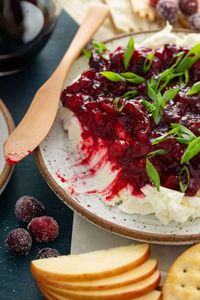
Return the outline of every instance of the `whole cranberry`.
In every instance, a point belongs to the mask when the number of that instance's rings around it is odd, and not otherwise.
[[[59,228],[58,224],[54,218],[47,216],[43,216],[41,217],[37,217],[32,219],[28,225],[28,230],[33,238],[38,242],[48,242],[52,241],[58,237],[59,232]]]
[[[29,233],[25,229],[21,228],[17,228],[17,229],[12,230],[7,236],[5,241],[7,246],[10,251],[16,254],[21,255],[27,255],[32,245],[32,239]]]
[[[200,31],[200,13],[197,13],[193,14],[193,15],[189,17],[189,22],[191,29],[193,29],[199,31]]]
[[[169,22],[169,23],[173,25],[177,22],[179,9],[178,10],[178,6],[176,2],[177,1],[171,0],[161,0],[157,3],[156,8],[157,12],[160,17],[164,20]]]
[[[190,16],[198,12],[199,2],[198,0],[179,0],[179,7],[182,13],[188,16]]]
[[[45,208],[43,204],[35,198],[31,196],[27,195],[23,195],[25,196],[20,197],[16,203],[15,208],[15,214],[17,218],[21,221],[28,223],[29,223],[32,218],[44,215],[45,213]]]
[[[40,259],[52,257],[57,257],[61,255],[56,249],[50,248],[43,248],[39,250],[37,255],[37,259]]]

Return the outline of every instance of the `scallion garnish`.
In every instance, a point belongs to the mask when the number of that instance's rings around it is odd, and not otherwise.
[[[191,131],[183,125],[178,123],[172,123],[171,125],[172,129],[168,132],[163,135],[152,140],[152,145],[154,145],[164,141],[171,136],[174,136],[179,143],[184,144],[188,144],[197,137],[196,136],[192,131]]]
[[[122,99],[118,97],[116,97],[113,102],[115,111],[117,112],[121,112],[124,108],[124,104]]]
[[[89,59],[90,59],[91,55],[91,51],[88,49],[83,49],[83,51],[82,51],[85,57]]]
[[[93,39],[92,44],[94,49],[97,53],[102,54],[103,52],[108,50],[106,45],[100,42],[98,42],[94,40]]]
[[[176,73],[185,72],[186,69],[190,69],[195,62],[200,58],[200,44],[196,44],[198,45],[193,46],[190,50],[184,57],[176,67],[175,70]]]
[[[144,73],[147,73],[150,69],[153,62],[154,56],[154,54],[155,56],[154,51],[153,51],[149,53],[146,58],[144,63],[143,70]]]
[[[139,92],[136,90],[132,90],[134,91],[129,91],[122,95],[122,98],[127,98],[128,99],[133,98],[137,96],[138,96]]]
[[[182,167],[182,168],[179,174],[179,183],[180,189],[182,193],[185,193],[188,188],[190,184],[190,174],[189,170],[187,166],[186,166]]]
[[[108,49],[106,45],[100,42],[98,42],[94,40],[92,42],[93,48],[96,52],[97,53],[103,58],[106,60],[110,59],[109,58],[109,54]]]
[[[174,89],[170,89],[164,92],[163,96],[162,96],[164,101],[167,102],[174,99],[177,94],[178,94],[179,90],[180,89],[176,88]]]
[[[157,155],[164,155],[168,153],[168,151],[164,149],[159,149],[154,151],[153,151],[147,154],[147,157],[150,158],[151,158]]]
[[[126,81],[137,84],[140,84],[144,82],[145,80],[146,79],[132,72],[126,72],[124,73],[120,73],[120,77],[121,76],[126,79]]]
[[[129,65],[131,59],[134,52],[134,38],[132,37],[130,37],[129,41],[126,47],[124,54],[123,62],[124,64],[124,68],[127,69]]]
[[[137,74],[130,72],[120,73],[120,74],[110,71],[103,71],[99,73],[111,81],[116,81],[114,82],[123,81],[127,81],[132,83],[139,84],[143,83],[146,80],[142,77],[137,75]]]
[[[148,102],[147,100],[143,100],[142,103],[145,107],[145,108],[151,112],[155,123],[158,124],[161,118],[167,102],[174,99],[174,98],[177,94],[179,90],[180,89],[171,89],[166,91],[163,95],[159,92],[156,91],[155,84],[154,82],[150,80],[147,84],[147,91],[148,97],[154,102],[152,103]]]
[[[200,92],[200,81],[198,82],[197,82],[194,84],[193,85],[191,88],[187,93],[188,97],[189,96],[196,94]]]
[[[200,153],[200,137],[197,137],[191,141],[188,145],[188,146],[185,151],[181,159],[181,163],[185,163],[192,159],[195,156]]]
[[[108,80],[116,82],[123,81],[125,81],[125,79],[117,73],[110,71],[103,71],[101,72],[100,73],[100,74],[108,79]]]
[[[152,183],[154,184],[158,191],[160,191],[160,177],[156,169],[149,159],[150,158],[146,158],[146,171],[149,178]]]

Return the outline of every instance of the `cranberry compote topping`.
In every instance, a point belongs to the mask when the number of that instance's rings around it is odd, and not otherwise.
[[[196,136],[200,136],[200,93],[188,97],[187,93],[189,89],[200,77],[200,59],[189,69],[189,82],[186,86],[180,82],[178,76],[171,80],[162,92],[178,87],[179,91],[173,99],[167,102],[163,114],[157,124],[151,114],[143,104],[144,100],[152,102],[148,96],[147,87],[147,82],[152,76],[156,79],[159,74],[173,65],[176,61],[178,53],[182,52],[186,54],[190,49],[167,44],[163,47],[155,50],[153,60],[149,69],[144,72],[144,63],[147,56],[153,50],[145,48],[139,48],[134,51],[127,70],[124,69],[123,59],[124,55],[124,49],[120,47],[110,54],[107,59],[93,51],[89,64],[90,68],[81,74],[80,78],[62,92],[61,99],[63,105],[72,111],[79,120],[82,126],[82,150],[88,154],[82,163],[88,163],[93,155],[104,149],[106,153],[103,157],[110,162],[113,171],[118,170],[118,174],[111,186],[109,192],[111,197],[128,185],[132,187],[135,195],[139,194],[142,187],[150,182],[146,169],[146,158],[148,153],[160,149],[166,150],[166,154],[152,156],[151,161],[159,174],[162,186],[180,191],[179,180],[179,174],[182,167],[181,159],[188,145],[179,143],[173,135],[153,146],[152,140],[163,135],[171,130],[171,123],[180,123],[192,131]],[[186,195],[195,195],[200,188],[200,153],[188,161],[186,165],[190,173],[190,183],[186,191]],[[101,75],[101,71],[108,71],[117,73],[132,72],[146,79],[141,83],[133,83],[126,80],[112,81]],[[102,160],[96,166],[93,171],[104,164]],[[129,96],[123,95],[129,93]]]

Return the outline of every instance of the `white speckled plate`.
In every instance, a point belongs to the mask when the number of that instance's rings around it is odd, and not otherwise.
[[[12,173],[13,167],[6,164],[4,157],[3,150],[3,144],[4,142],[13,130],[14,128],[14,124],[11,116],[7,108],[4,103],[0,99],[0,194],[2,193],[8,182]]]
[[[194,221],[190,221],[181,225],[171,222],[168,226],[164,225],[153,215],[144,216],[138,215],[128,215],[120,211],[117,207],[109,208],[101,201],[99,195],[90,195],[80,194],[77,196],[72,196],[65,188],[65,184],[58,178],[57,174],[61,174],[66,178],[71,178],[79,171],[73,165],[76,155],[70,147],[70,143],[66,143],[66,135],[63,129],[58,115],[53,126],[48,135],[36,151],[36,160],[39,168],[42,174],[49,185],[54,191],[65,203],[79,214],[96,225],[119,235],[143,241],[166,244],[191,244],[200,240],[200,218]],[[87,59],[80,57],[74,65],[67,80],[66,85],[70,84],[81,72],[87,69]],[[128,35],[115,38],[107,44],[110,49],[114,49],[120,45],[126,45],[128,40]],[[141,42],[152,34],[152,32],[134,34],[136,42]],[[179,32],[178,35],[182,36],[186,34],[185,32]],[[67,159],[67,155],[71,152],[71,159]]]

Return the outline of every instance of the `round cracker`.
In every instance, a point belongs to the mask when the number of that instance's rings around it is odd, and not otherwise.
[[[168,273],[165,281],[163,287],[163,300],[200,300],[200,243],[190,248],[177,258],[171,267]]]

